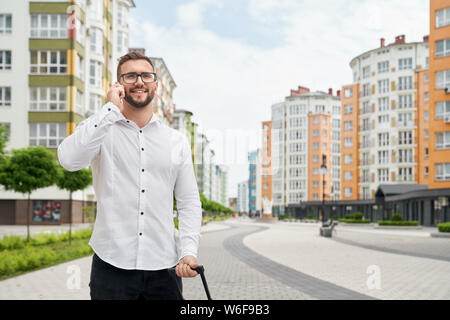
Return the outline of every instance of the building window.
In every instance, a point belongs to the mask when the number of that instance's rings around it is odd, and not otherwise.
[[[412,69],[412,58],[401,58],[403,59],[399,59],[399,70],[405,70]]]
[[[68,18],[66,14],[31,14],[31,38],[67,38],[68,34]]]
[[[441,164],[436,164],[435,177],[436,180],[439,181],[449,181],[450,179],[450,163],[439,163]]]
[[[389,146],[389,133],[382,133],[378,134],[379,147],[388,146]]]
[[[352,164],[352,154],[345,154],[344,157],[344,164]]]
[[[66,123],[30,123],[30,133],[29,142],[30,146],[42,146],[50,148],[57,148],[66,136]]]
[[[89,112],[92,114],[96,112],[102,107],[103,97],[100,95],[91,93],[89,97]]]
[[[412,112],[409,112],[405,113],[399,113],[398,116],[399,127],[400,126],[406,127],[413,126],[413,114]]]
[[[82,58],[77,54],[76,57],[76,66],[75,64],[76,75],[80,80],[84,80],[84,59]]]
[[[440,119],[444,119],[448,117],[450,117],[450,101],[443,101],[441,102],[437,102],[436,105],[436,113],[435,111],[436,117],[435,115],[436,120]]]
[[[365,66],[367,67],[364,67],[362,71],[363,71],[362,73],[363,75],[363,79],[369,78],[370,76],[370,66]]]
[[[90,1],[90,5],[87,11],[89,18],[100,21],[102,21],[103,15],[103,1],[95,0],[97,1]]]
[[[446,40],[437,41],[436,44],[436,58],[447,56],[449,56],[450,54],[450,39],[446,39]]]
[[[12,15],[10,14],[0,14],[0,34],[11,34],[12,32]]]
[[[124,5],[118,4],[117,11],[117,21],[118,25],[127,27],[128,16],[127,18],[128,13],[127,9]]]
[[[30,111],[67,111],[66,104],[66,87],[30,87]]]
[[[362,135],[362,144],[361,148],[370,148],[370,137],[368,135],[364,135],[363,137]]]
[[[351,114],[352,112],[352,105],[350,104],[346,105],[344,107],[344,114]]]
[[[385,114],[385,115],[378,116],[378,123],[381,124],[389,124],[389,115]]]
[[[352,88],[347,88],[344,90],[344,94],[345,98],[349,98],[352,97]]]
[[[0,70],[10,70],[11,68],[11,51],[7,51],[3,50],[1,51],[0,52]]]
[[[103,38],[103,34],[102,30],[96,27],[91,27],[90,30],[90,47],[91,53],[93,53],[101,55],[102,53],[103,41],[102,36]]]
[[[389,61],[382,61],[384,62],[379,62],[378,65],[378,73],[384,73],[389,72]]]
[[[318,137],[319,135],[319,130],[315,129],[314,131],[313,129],[313,137]]]
[[[448,87],[450,87],[450,70],[444,70],[446,71],[437,72],[436,75],[436,89],[442,89]]]
[[[380,94],[387,93],[389,92],[389,79],[386,79],[378,81],[378,90]]]
[[[3,127],[6,131],[6,141],[9,142],[11,133],[11,125],[10,123],[0,122],[0,127]]]
[[[347,147],[352,147],[353,145],[353,141],[351,137],[347,138],[345,138],[344,141],[344,147],[349,148]]]
[[[313,120],[313,124],[319,124],[320,122],[320,118],[318,117],[314,117]]]
[[[363,85],[362,96],[364,97],[369,96],[371,93],[370,83],[366,84]]]
[[[31,61],[31,67],[30,74],[67,74],[67,55],[66,51],[30,51]]]
[[[378,169],[378,182],[388,182],[389,180],[389,169]]]
[[[352,126],[352,121],[345,121],[344,124],[344,131],[350,131],[354,128]]]
[[[102,65],[101,63],[97,61],[91,60],[90,63],[90,74],[89,81],[90,85],[101,88],[102,86]]]
[[[403,77],[399,77],[399,90],[407,90],[412,89],[413,82],[412,81],[412,76],[407,76]]]
[[[446,8],[441,10],[436,11],[436,28],[442,27],[445,26],[450,25],[450,8]]]
[[[313,181],[313,188],[315,189],[319,188],[319,182],[317,181]]]
[[[410,163],[414,162],[413,157],[413,150],[411,149],[400,149],[398,150],[399,158],[399,163]]]
[[[398,175],[399,182],[400,181],[413,181],[413,168],[409,167],[410,168],[399,168]]]
[[[399,145],[408,145],[413,144],[413,132],[411,131],[400,131],[399,134]]]
[[[450,131],[446,131],[448,132],[440,132],[436,133],[436,143],[435,145],[436,149],[450,149]]]
[[[429,84],[429,73],[425,73],[424,76],[424,82],[425,84]]]
[[[79,115],[83,115],[84,117],[84,96],[82,92],[78,90],[77,89],[76,98],[76,111]]]
[[[378,151],[378,164],[388,164],[389,162],[389,151],[383,150],[385,151]]]
[[[352,197],[352,188],[344,188],[344,196],[345,198],[349,198]]]
[[[325,113],[325,105],[316,105],[315,108],[315,112],[318,113]]]
[[[345,171],[344,174],[344,180],[347,181],[351,181],[352,179],[352,171]]]
[[[403,109],[412,108],[413,106],[413,96],[411,95],[400,95],[399,98],[399,109]]]
[[[335,129],[340,129],[340,120],[338,119],[333,119],[332,122],[332,128]]]
[[[0,106],[11,106],[11,87],[0,87]]]
[[[389,99],[388,97],[378,98],[378,111],[380,112],[389,111]]]
[[[319,143],[315,142],[313,145],[313,150],[318,150],[319,148]]]

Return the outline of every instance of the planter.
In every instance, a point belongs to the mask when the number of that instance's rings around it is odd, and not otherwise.
[[[397,230],[420,230],[424,228],[420,226],[382,226],[376,225],[372,228],[379,229]]]
[[[450,239],[450,233],[448,232],[434,232],[430,233],[431,238],[432,237],[441,238],[445,238]]]

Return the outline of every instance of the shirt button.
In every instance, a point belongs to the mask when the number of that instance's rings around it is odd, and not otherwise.
[[[142,190],[142,193],[146,192],[144,191],[146,190]]]
[[[144,215],[144,212],[141,212],[141,215]]]
[[[141,148],[142,151],[144,151],[144,148]]]
[[[144,169],[142,169],[142,172],[144,172]]]
[[[140,236],[142,236],[142,233],[139,233]]]
[[[97,127],[97,124],[95,124],[94,127]]]
[[[111,108],[108,108],[108,111],[111,111]]]
[[[140,133],[142,133],[142,130],[140,130]]]
[[[127,119],[127,123],[130,123],[129,119],[128,121]]]

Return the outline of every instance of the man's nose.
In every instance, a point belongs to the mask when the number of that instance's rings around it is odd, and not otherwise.
[[[144,85],[144,83],[142,79],[142,76],[140,75],[137,76],[136,84]]]

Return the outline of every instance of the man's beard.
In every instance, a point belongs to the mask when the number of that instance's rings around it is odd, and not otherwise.
[[[143,108],[147,106],[153,100],[154,96],[154,92],[148,91],[148,94],[147,99],[142,102],[139,102],[133,99],[131,95],[131,91],[130,89],[130,93],[125,95],[125,96],[124,100],[130,105],[136,108]],[[134,89],[132,90],[136,90],[138,89]]]

